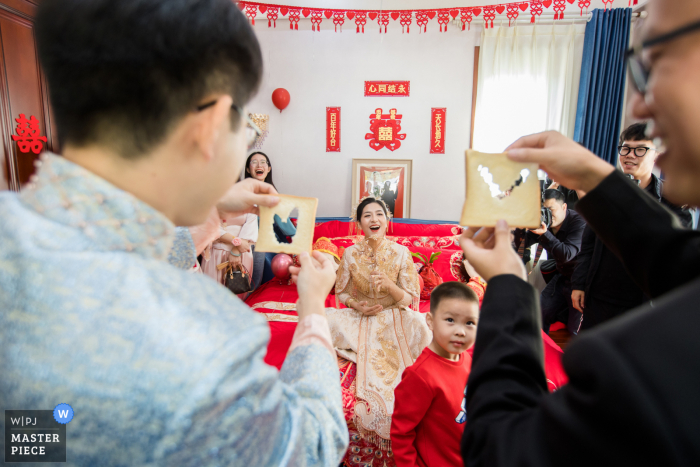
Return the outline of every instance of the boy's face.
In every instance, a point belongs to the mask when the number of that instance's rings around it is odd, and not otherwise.
[[[447,358],[451,355],[459,355],[471,346],[475,340],[479,312],[478,303],[458,298],[444,298],[438,305],[437,309],[428,313],[426,319],[428,326],[433,332],[433,343],[437,344],[440,356]],[[445,354],[440,353],[440,348]]]

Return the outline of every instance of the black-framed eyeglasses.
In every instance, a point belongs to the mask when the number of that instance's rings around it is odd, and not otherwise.
[[[244,111],[242,107],[236,104],[232,104],[232,108],[241,116],[245,116],[246,120],[246,136],[247,148],[248,150],[252,149],[257,139],[262,135],[262,131],[252,120],[249,115],[244,113]],[[197,106],[197,111],[201,111],[216,104],[216,100]]]
[[[645,156],[648,151],[654,148],[646,147],[635,147],[635,148],[627,146],[621,145],[623,146],[618,146],[618,152],[620,156],[626,156],[631,154],[638,158]]]
[[[640,94],[645,94],[647,90],[647,86],[650,70],[644,63],[642,59],[642,51],[647,48],[672,40],[695,31],[700,30],[700,21],[698,21],[652,39],[647,40],[636,46],[627,50],[625,55],[634,86]]]

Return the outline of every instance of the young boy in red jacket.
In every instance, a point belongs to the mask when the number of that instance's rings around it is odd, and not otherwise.
[[[391,437],[393,454],[398,467],[429,466],[433,467],[462,466],[460,443],[466,420],[466,386],[471,366],[471,356],[464,351],[474,344],[479,313],[479,299],[471,288],[460,282],[445,282],[432,291],[430,303],[430,312],[426,316],[427,324],[433,332],[433,339],[412,366],[405,369],[400,383],[395,390],[395,406],[392,418]]]

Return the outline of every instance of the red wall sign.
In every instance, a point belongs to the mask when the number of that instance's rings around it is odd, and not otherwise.
[[[410,95],[410,81],[365,81],[365,96],[392,96],[397,97]]]
[[[431,128],[430,135],[431,139],[430,154],[444,154],[445,131],[446,127],[446,108],[431,108]]]
[[[401,145],[401,141],[406,138],[406,134],[398,134],[401,130],[401,121],[402,115],[397,113],[396,109],[391,109],[389,114],[383,114],[383,109],[377,108],[374,115],[370,115],[370,132],[365,135],[365,139],[369,140],[369,146],[376,151],[384,147],[392,151],[398,149]]]
[[[327,107],[326,110],[327,113],[326,118],[326,152],[340,152],[340,107]]]
[[[47,142],[47,136],[40,136],[39,120],[34,115],[30,116],[30,119],[27,119],[25,114],[20,114],[19,118],[15,119],[17,123],[16,131],[17,135],[11,135],[13,141],[18,141],[19,150],[23,153],[28,153],[30,150],[36,154],[40,154],[43,148],[43,143]]]

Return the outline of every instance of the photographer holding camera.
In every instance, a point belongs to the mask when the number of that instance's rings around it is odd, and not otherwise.
[[[582,313],[573,306],[571,298],[571,277],[576,265],[576,258],[580,251],[585,222],[577,212],[568,209],[564,195],[560,191],[553,189],[546,189],[543,195],[543,207],[548,209],[551,213],[551,225],[547,225],[546,221],[542,221],[540,229],[524,231],[520,229],[516,229],[514,238],[516,249],[524,239],[526,248],[535,243],[541,244],[546,251],[549,259],[553,259],[556,264],[556,271],[542,292],[540,298],[542,313],[543,330],[548,333],[550,325],[555,322],[560,321],[566,324],[569,331],[574,335],[578,333],[582,319]],[[543,209],[543,219],[547,216]]]

